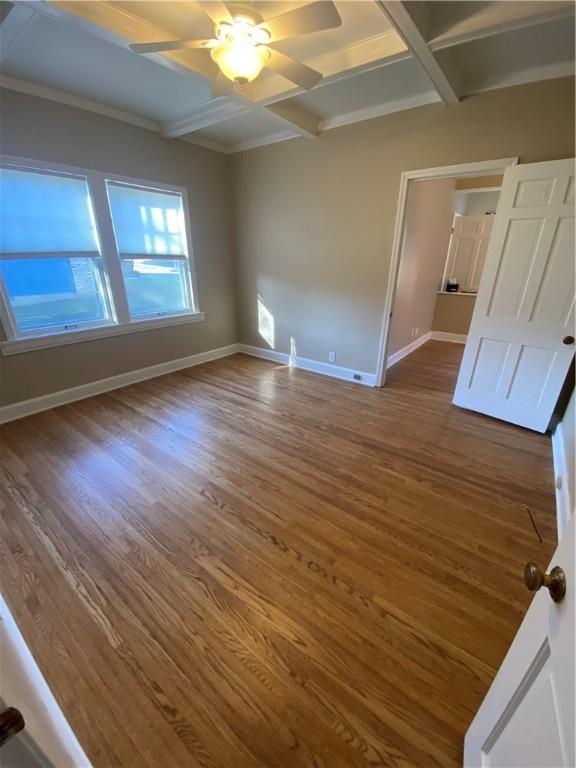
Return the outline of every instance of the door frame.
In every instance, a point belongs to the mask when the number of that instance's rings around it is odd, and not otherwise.
[[[471,177],[503,173],[508,167],[512,167],[518,164],[519,157],[507,158],[414,170],[401,172],[401,175],[391,255],[378,351],[375,387],[381,387],[385,384],[387,352],[391,322],[391,314],[394,304],[396,293],[403,241],[408,190],[410,181],[441,179],[457,176],[462,177]]]

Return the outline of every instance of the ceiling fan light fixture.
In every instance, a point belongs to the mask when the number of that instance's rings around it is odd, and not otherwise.
[[[210,55],[225,76],[232,81],[241,84],[245,84],[255,79],[260,73],[269,57],[269,53],[262,45],[269,41],[270,35],[266,30],[255,27],[251,20],[243,19],[235,19],[234,24],[223,22],[218,26],[217,37],[219,44],[211,49]]]
[[[219,45],[211,50],[211,56],[222,72],[228,79],[239,84],[245,84],[254,80],[260,73],[266,62],[267,54],[265,49],[253,45],[233,42],[228,44]]]

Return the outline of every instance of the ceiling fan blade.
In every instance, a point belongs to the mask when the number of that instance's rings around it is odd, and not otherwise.
[[[339,27],[343,22],[332,0],[319,0],[310,4],[279,15],[263,22],[257,26],[270,31],[272,41],[276,41]]]
[[[234,18],[226,6],[225,3],[218,0],[197,0],[197,3],[211,19],[216,26],[221,22],[226,22],[230,24],[234,24]]]
[[[266,48],[269,51],[270,57],[265,64],[266,67],[283,76],[295,84],[306,90],[310,90],[323,79],[323,75],[317,71],[289,57],[270,46]]]
[[[213,97],[223,97],[231,95],[234,91],[234,83],[230,80],[220,71],[219,71],[213,83],[212,94]]]
[[[207,40],[174,40],[170,41],[162,41],[151,43],[138,43],[130,44],[130,48],[133,52],[142,54],[178,50],[201,49],[206,48]]]

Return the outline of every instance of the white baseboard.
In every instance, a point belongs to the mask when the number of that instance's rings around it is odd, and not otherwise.
[[[387,360],[387,369],[407,356],[426,343],[431,340],[444,341],[465,344],[467,339],[467,335],[436,331],[429,331],[398,351],[390,355]]]
[[[389,368],[399,361],[413,352],[431,339],[431,332],[427,332],[427,333],[418,338],[414,341],[387,357],[387,368]]]
[[[249,355],[275,362],[284,365],[291,365],[294,367],[339,379],[370,386],[376,386],[376,375],[339,366],[329,363],[325,363],[301,357],[292,357],[285,353],[244,344],[239,344],[239,351]]]
[[[65,404],[76,401],[142,381],[228,356],[237,353],[239,345],[233,344],[227,346],[184,357],[117,375],[39,397],[0,407],[0,424],[11,421]]]
[[[459,334],[447,332],[437,331],[430,331],[430,339],[433,340],[451,342],[456,343],[465,344],[467,340],[467,334]]]
[[[562,427],[562,423],[559,423],[552,434],[552,448],[555,486],[556,506],[558,537],[559,541],[569,521],[572,510],[571,507],[569,489],[569,469],[567,464]],[[560,487],[558,487],[558,481],[560,481]]]

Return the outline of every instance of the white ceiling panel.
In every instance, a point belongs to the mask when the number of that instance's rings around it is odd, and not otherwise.
[[[341,80],[317,88],[310,92],[293,98],[289,101],[304,107],[320,119],[332,118],[348,113],[382,104],[390,104],[430,92],[430,83],[417,62],[413,59],[407,59],[359,74],[351,80]]]
[[[288,55],[305,62],[310,61],[331,51],[343,48],[385,33],[391,29],[389,21],[373,0],[347,0],[349,1],[334,2],[342,19],[341,27],[285,41],[278,44],[278,48]],[[289,3],[272,1],[268,2],[258,3],[258,9],[266,19],[280,14],[294,7],[305,5],[307,3]]]
[[[277,119],[268,114],[262,109],[249,111],[237,117],[218,123],[203,131],[197,131],[185,137],[193,142],[196,137],[216,142],[228,146],[260,141],[271,134],[285,133],[287,127]]]
[[[0,25],[0,37],[6,41],[1,69],[9,87],[98,111],[117,110],[116,117],[130,121],[149,119],[145,127],[161,130],[166,136],[211,142],[227,149],[268,143],[303,134],[312,135],[337,126],[444,99],[450,101],[468,93],[570,74],[574,63],[573,4],[555,0],[479,2],[444,1],[407,3],[408,17],[399,16],[388,8],[409,44],[407,52],[380,5],[372,0],[334,0],[344,23],[340,27],[279,42],[284,53],[323,72],[328,80],[310,91],[290,97],[298,89],[282,76],[264,71],[246,93],[262,103],[246,105],[246,114],[239,117],[237,103],[225,97],[214,101],[207,81],[184,66],[195,66],[194,51],[146,57],[131,53],[127,47],[129,40],[204,39],[213,36],[213,24],[200,5],[192,0],[111,0],[100,7],[96,1],[73,3],[74,14],[66,12],[66,3],[38,2],[16,3]],[[246,5],[266,20],[314,1],[290,2],[283,0],[244,0]],[[261,104],[274,103],[282,119],[267,112]],[[448,99],[442,79],[454,82]],[[243,4],[225,0],[232,12]]]
[[[210,90],[191,73],[189,77],[170,70],[129,51],[82,30],[73,25],[38,14],[25,28],[11,46],[2,64],[2,75],[16,78],[59,89],[152,119],[170,119],[210,99]]]
[[[495,87],[513,82],[515,77],[524,73],[529,74],[538,69],[541,77],[548,71],[548,76],[557,77],[574,72],[574,21],[571,17],[540,24],[480,39],[453,47],[446,51],[440,50],[436,54],[441,65],[446,54],[450,56],[459,71],[466,92],[472,91],[478,88]],[[563,72],[561,65],[566,65]]]

